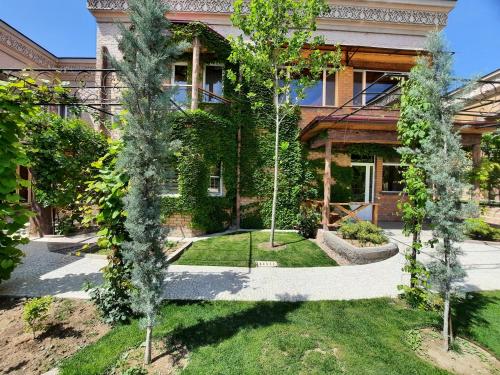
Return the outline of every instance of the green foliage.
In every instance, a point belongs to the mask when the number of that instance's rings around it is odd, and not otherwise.
[[[430,108],[427,81],[432,78],[431,73],[426,67],[428,62],[423,56],[417,60],[417,64],[411,71],[408,78],[401,80],[400,117],[397,127],[399,139],[402,145],[398,150],[401,156],[401,162],[405,167],[402,173],[404,185],[398,205],[404,225],[403,229],[404,235],[412,235],[412,244],[405,254],[406,262],[402,270],[410,274],[410,285],[401,285],[399,289],[404,291],[406,300],[412,307],[422,307],[427,305],[428,295],[428,273],[424,265],[417,261],[417,256],[420,252],[422,247],[420,236],[426,215],[426,205],[429,198],[427,187],[427,178],[426,173],[422,165],[425,161],[422,148],[422,144],[429,135],[430,121],[426,114]]]
[[[383,233],[383,229],[367,221],[353,222],[349,222],[345,221],[339,226],[339,231],[343,238],[346,239],[357,240],[361,245],[371,244],[375,245],[384,244],[388,242],[387,236]]]
[[[485,240],[500,241],[500,229],[494,227],[485,222],[483,219],[477,218],[470,218],[465,220],[465,233],[468,237],[479,240]]]
[[[107,149],[106,141],[103,135],[95,131],[84,121],[76,118],[65,119],[53,113],[42,111],[30,117],[27,127],[28,129],[25,140],[28,145],[27,154],[33,179],[33,187],[38,203],[45,207],[50,206],[64,208],[73,206],[78,197],[84,190],[86,181],[91,177],[95,170],[89,167],[91,163],[106,153]]]
[[[355,155],[362,157],[370,157],[377,156],[381,157],[385,159],[391,159],[398,156],[398,153],[395,148],[390,146],[377,144],[349,144],[345,149],[348,154]]]
[[[98,233],[99,237],[98,242],[99,248],[109,253],[108,264],[103,270],[104,282],[97,286],[87,285],[86,289],[89,293],[91,300],[95,303],[106,323],[115,324],[126,322],[133,315],[131,307],[131,264],[123,259],[123,242],[131,240],[125,227],[126,214],[123,200],[127,193],[128,177],[124,170],[117,167],[117,159],[123,147],[123,143],[110,141],[109,152],[91,165],[97,170],[92,180],[87,182],[87,187],[85,192],[86,214],[84,222],[91,222],[96,224],[100,229]],[[94,214],[97,207],[98,213]]]
[[[148,372],[144,367],[140,366],[133,366],[135,367],[131,367],[121,372],[121,375],[147,375],[148,373]]]
[[[264,203],[261,209],[265,218],[270,213],[271,238],[270,242],[274,245],[274,234],[275,226],[282,226],[285,218],[292,216],[296,210],[282,205],[277,211],[280,190],[279,171],[285,171],[279,161],[280,151],[286,151],[290,143],[285,140],[280,140],[280,127],[286,119],[296,113],[297,105],[293,97],[300,99],[304,98],[305,91],[326,68],[331,74],[340,68],[340,49],[330,52],[322,52],[317,48],[324,43],[323,37],[313,37],[316,27],[316,18],[329,8],[324,0],[251,0],[247,2],[238,0],[233,3],[234,12],[231,16],[232,24],[243,32],[236,37],[230,37],[231,53],[228,60],[240,67],[238,72],[228,71],[228,76],[236,86],[236,91],[241,91],[243,84],[242,80],[248,84],[246,96],[252,103],[252,108],[262,110],[258,116],[266,118],[269,123],[274,122],[274,171],[272,204]],[[305,44],[311,47],[307,56],[303,50]],[[257,87],[267,93],[253,91],[252,87]],[[306,68],[310,74],[304,74]],[[272,110],[268,110],[270,105]]]
[[[315,210],[311,208],[306,207],[302,207],[298,219],[297,217],[298,223],[297,229],[299,234],[305,238],[315,238],[320,223],[321,217],[319,213]]]
[[[418,351],[421,347],[422,343],[422,337],[420,331],[417,329],[412,329],[407,331],[406,331],[403,338],[405,343],[414,351]]]
[[[178,175],[179,191],[179,198],[165,197],[162,204],[162,213],[165,218],[176,212],[188,213],[192,215],[192,226],[210,233],[220,231],[226,228],[232,219],[230,215],[236,191],[236,127],[233,123],[218,116],[201,110],[195,110],[177,114],[173,117],[170,140],[180,143],[172,159],[176,162]],[[222,176],[224,188],[224,197],[211,197],[208,192],[210,180],[210,169],[219,165],[222,165]]]
[[[119,166],[124,167],[129,178],[128,190],[125,199],[125,210],[127,214],[125,226],[131,241],[125,241],[122,245],[126,259],[132,262],[132,282],[135,288],[133,295],[133,309],[143,316],[143,323],[147,330],[146,337],[145,362],[151,363],[151,334],[163,291],[166,258],[163,249],[165,240],[161,212],[161,196],[167,172],[171,145],[168,141],[172,122],[171,88],[164,88],[164,83],[171,75],[171,67],[176,58],[186,46],[175,43],[169,30],[171,25],[165,17],[168,7],[162,0],[128,0],[128,9],[131,25],[121,25],[121,38],[119,42],[119,48],[125,58],[120,61],[112,60],[113,64],[119,71],[120,78],[129,89],[123,93],[123,105],[126,110],[125,118],[126,122],[123,135],[124,147],[119,159]]]
[[[425,209],[432,226],[434,239],[437,244],[435,258],[428,266],[432,286],[440,293],[444,300],[443,321],[443,336],[445,348],[448,349],[453,340],[453,335],[449,326],[452,296],[459,291],[465,272],[460,263],[459,258],[461,251],[457,243],[463,240],[464,234],[463,220],[472,213],[472,207],[463,206],[461,199],[463,191],[468,187],[465,181],[471,166],[466,154],[462,148],[460,136],[454,128],[454,117],[463,107],[464,103],[460,100],[450,101],[447,97],[452,87],[452,56],[439,33],[431,33],[426,47],[429,52],[428,61],[421,60],[421,67],[430,79],[421,83],[424,88],[427,109],[424,113],[425,119],[429,124],[429,134],[422,142],[423,161],[421,165],[427,176],[430,198],[427,202]]]
[[[45,322],[48,317],[49,310],[53,302],[52,296],[43,296],[45,297],[35,298],[31,299],[24,304],[23,313],[22,317],[26,325],[25,330],[33,332],[33,339],[36,335],[36,332],[45,329]]]
[[[500,131],[495,131],[497,132],[483,134],[482,138],[481,147],[483,154],[480,166],[474,169],[473,172],[472,179],[478,182],[480,187],[488,193],[488,200],[495,201],[499,193],[500,179]]]
[[[34,80],[25,76],[22,80],[0,81],[0,281],[9,279],[13,270],[21,261],[23,254],[17,246],[28,242],[26,238],[19,234],[19,230],[23,228],[31,215],[30,211],[20,202],[21,198],[16,190],[28,186],[28,182],[17,175],[17,166],[28,166],[25,149],[21,143],[24,139],[26,131],[26,123],[33,117],[38,115],[41,111],[37,104],[46,100],[51,97],[63,97],[66,91],[59,86],[50,88],[42,84],[37,87]]]

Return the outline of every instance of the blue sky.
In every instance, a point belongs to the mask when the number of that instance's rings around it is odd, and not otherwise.
[[[14,27],[59,57],[69,56],[90,57],[95,56],[95,22],[93,16],[86,10],[86,0],[1,0],[0,18]],[[455,9],[451,12],[445,33],[455,54],[455,74],[460,77],[469,77],[475,75],[483,75],[500,67],[500,0],[459,0]]]

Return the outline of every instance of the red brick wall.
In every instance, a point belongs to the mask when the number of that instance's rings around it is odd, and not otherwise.
[[[205,234],[203,231],[195,229],[191,227],[191,215],[176,213],[167,218],[164,223],[165,227],[169,229],[168,235],[174,237],[192,237],[199,236]]]

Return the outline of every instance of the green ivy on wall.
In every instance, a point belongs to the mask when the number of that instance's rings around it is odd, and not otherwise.
[[[180,145],[171,162],[177,166],[179,197],[163,197],[163,214],[166,218],[174,213],[186,213],[192,216],[191,225],[195,228],[210,232],[220,231],[230,223],[236,192],[236,159],[237,149],[236,127],[231,121],[201,110],[176,113],[171,136],[172,140],[180,141]],[[210,180],[210,169],[220,164],[222,168],[222,176],[224,188],[224,197],[211,197],[208,192]]]

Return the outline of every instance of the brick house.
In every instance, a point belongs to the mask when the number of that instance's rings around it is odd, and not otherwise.
[[[401,188],[399,161],[395,153],[380,152],[394,149],[397,144],[396,126],[399,114],[393,105],[397,98],[396,77],[403,75],[411,69],[418,54],[422,53],[426,35],[429,31],[444,28],[448,15],[456,4],[456,0],[329,0],[331,10],[319,18],[317,33],[325,37],[327,50],[339,45],[342,51],[342,70],[333,75],[323,74],[300,102],[301,118],[298,124],[300,141],[309,150],[307,158],[322,166],[316,169],[320,182],[320,194],[314,204],[323,207],[325,227],[346,211],[356,210],[358,218],[375,221],[399,221],[397,205]],[[96,59],[58,58],[5,23],[0,23],[0,66],[12,68],[73,68],[96,69],[92,77],[96,87],[108,87],[99,91],[101,108],[111,115],[120,111],[110,103],[119,102],[119,90],[113,88],[117,81],[114,75],[104,75],[103,70],[111,67],[108,56],[121,57],[118,49],[119,23],[127,23],[127,0],[88,0],[86,5],[97,21]],[[175,101],[185,109],[206,109],[210,104],[228,105],[224,84],[226,64],[224,56],[218,56],[204,40],[208,38],[196,36],[189,40],[191,46],[172,68],[172,76],[168,84],[177,87]],[[232,0],[167,0],[171,10],[166,16],[175,24],[182,25],[202,24],[204,29],[203,33],[222,41],[228,36],[239,32],[231,26]],[[481,134],[490,130],[487,117],[478,112],[476,116],[465,115],[457,117],[457,126],[461,126],[463,145],[471,149],[475,164],[479,162]],[[190,236],[202,232],[191,224],[191,215],[177,211],[166,218],[166,224],[175,230],[170,234]],[[207,194],[215,198],[224,198],[228,188],[224,185],[223,166],[219,165],[211,168]],[[239,222],[241,210],[263,199],[258,196],[237,192],[232,203],[232,219],[225,224]],[[339,169],[348,170],[349,179],[342,194],[340,179],[336,174]],[[175,173],[167,184],[172,197],[178,194]]]
[[[422,52],[426,34],[436,28],[441,29],[446,25],[448,14],[456,4],[456,0],[358,0],[350,1],[330,0],[330,11],[318,20],[318,33],[324,36],[327,49],[339,44],[343,52],[342,64],[345,68],[332,76],[323,74],[301,102],[300,140],[310,147],[309,158],[324,160],[324,168],[317,173],[324,174],[322,207],[330,207],[331,202],[346,203],[349,210],[360,207],[356,213],[360,218],[376,221],[399,221],[396,205],[401,189],[398,158],[378,155],[368,157],[356,154],[353,149],[377,145],[393,147],[398,145],[396,130],[398,111],[391,108],[397,89],[394,77],[408,72],[414,64],[416,56]],[[174,65],[170,84],[182,87],[181,95],[192,109],[197,109],[200,101],[199,89],[213,93],[215,97],[224,97],[223,78],[225,65],[204,63],[203,55],[208,52],[198,38],[193,38],[188,58]],[[167,16],[173,22],[186,23],[201,22],[211,31],[224,38],[237,32],[230,23],[231,0],[168,0],[171,10]],[[88,0],[88,8],[97,20],[96,68],[107,68],[106,53],[119,57],[117,42],[118,30],[117,21],[127,22],[126,0]],[[464,145],[472,149],[475,163],[479,162],[481,134],[486,131],[481,125],[485,118],[457,118],[457,125],[467,125],[461,131]],[[337,166],[353,168],[349,202],[339,202],[330,192],[336,177],[332,173],[332,163]],[[185,235],[197,234],[189,230],[189,216],[178,214],[172,216],[168,224],[177,228]],[[222,177],[214,174],[211,178],[213,192],[223,194]],[[237,206],[259,198],[253,197],[237,196]],[[326,226],[335,214],[331,212],[323,219]],[[317,134],[327,134],[319,139]]]

